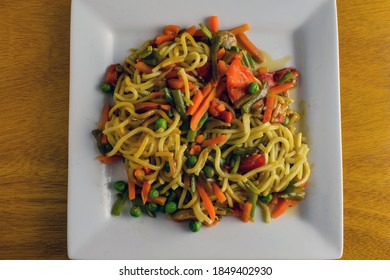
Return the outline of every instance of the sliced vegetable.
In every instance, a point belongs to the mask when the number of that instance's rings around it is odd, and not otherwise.
[[[270,122],[271,120],[272,114],[274,103],[274,96],[268,95],[266,99],[266,107],[263,118],[263,123]]]
[[[117,196],[117,198],[112,208],[111,213],[111,214],[115,216],[119,216],[123,210],[124,207],[126,203],[128,198],[126,197],[128,196],[127,193],[118,193]]]
[[[121,160],[122,158],[122,156],[110,156],[112,157],[104,156],[98,156],[97,158],[100,162],[108,165],[111,164],[115,163]]]
[[[193,104],[188,107],[187,114],[189,115],[193,115],[197,110],[201,104],[201,103],[203,99],[203,94],[201,90],[198,90],[195,94],[192,100]]]
[[[179,32],[181,28],[179,27],[181,26],[175,25],[167,25],[163,28],[163,32],[162,33],[166,35],[174,35],[176,36]]]
[[[133,180],[129,177],[128,182],[128,188],[129,196],[129,200],[134,200],[136,196],[135,184]]]
[[[209,19],[209,23],[210,31],[213,33],[217,33],[219,29],[219,17],[217,16],[210,16]]]
[[[190,129],[187,135],[187,141],[190,142],[194,142],[198,131],[201,129],[208,119],[209,116],[207,112],[206,111],[200,120],[195,130]]]
[[[234,34],[235,35],[246,32],[246,31],[250,30],[250,26],[247,22],[246,24],[236,27],[232,29],[230,29],[230,32]]]
[[[210,198],[202,185],[198,179],[196,186],[198,192],[204,204],[204,206],[209,215],[211,220],[214,221],[216,216],[215,210],[212,202]]]
[[[116,85],[118,78],[119,74],[120,73],[116,70],[117,66],[122,66],[119,64],[113,64],[109,66],[106,73],[105,82],[110,83],[108,84]]]
[[[285,83],[272,87],[269,89],[269,93],[271,94],[275,94],[276,95],[285,92],[290,89],[294,88],[295,86],[296,85],[290,82],[285,82]]]
[[[265,156],[264,154],[260,154],[256,153],[258,154],[253,154],[249,156],[245,157],[242,158],[239,166],[238,171],[240,173],[245,173],[250,171],[256,168],[258,168],[264,165],[265,165]]]
[[[236,35],[237,41],[251,54],[258,63],[260,63],[264,61],[264,57],[260,50],[255,46],[245,34],[246,33],[240,33]]]
[[[221,189],[216,183],[212,183],[212,185],[213,191],[216,196],[218,200],[218,201],[222,203],[226,201],[227,198],[226,197],[224,193],[223,193]]]
[[[142,200],[143,204],[145,204],[147,200],[148,196],[149,193],[151,188],[151,183],[150,185],[149,181],[145,180],[143,183],[141,195]]]
[[[164,35],[160,35],[156,36],[155,41],[156,44],[159,45],[165,42],[174,40],[176,36],[177,35],[171,34],[162,34]]]
[[[278,202],[273,210],[272,214],[271,215],[272,218],[276,218],[280,216],[284,213],[285,213],[287,209],[288,209],[290,205],[290,201],[279,197]]]
[[[216,90],[214,86],[211,90],[211,92],[205,97],[204,98],[201,104],[198,109],[193,115],[191,119],[190,126],[191,129],[195,131],[201,119],[207,111],[210,105],[210,102],[214,99],[216,91]]]
[[[251,205],[253,204],[248,201],[246,201],[243,208],[242,216],[242,220],[243,222],[247,222],[249,221],[251,217],[250,218],[251,211],[253,206]]]
[[[172,90],[172,94],[176,108],[182,119],[185,120],[187,119],[186,111],[186,107],[184,102],[183,95],[180,89],[176,90]]]
[[[230,99],[233,104],[235,104],[241,99],[245,96],[250,94],[247,94],[247,89],[250,83],[255,82],[256,80],[252,73],[251,69],[245,66],[241,63],[241,59],[239,58],[234,59],[227,70],[226,74],[227,78],[227,84],[228,94]]]
[[[205,140],[202,145],[205,146],[205,147],[214,145],[222,143],[227,141],[227,135],[221,134],[223,135],[218,135],[218,136],[211,139]]]
[[[211,40],[213,36],[211,32],[203,23],[199,23],[199,25],[202,31],[207,38]]]
[[[141,72],[147,74],[153,73],[152,72],[152,67],[147,64],[143,61],[140,61],[138,62],[133,66]]]

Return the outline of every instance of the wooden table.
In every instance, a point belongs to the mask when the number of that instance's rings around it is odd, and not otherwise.
[[[67,155],[69,71],[70,0],[52,1],[25,1],[1,0],[0,5],[0,79],[1,91],[0,112],[2,133],[0,133],[0,259],[67,259]],[[390,0],[367,1],[338,1],[341,81],[342,130],[344,170],[344,259],[389,259],[390,255],[390,56]]]

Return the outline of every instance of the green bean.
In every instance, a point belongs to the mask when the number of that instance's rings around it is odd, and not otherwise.
[[[212,38],[212,34],[210,30],[202,23],[199,23],[199,25],[201,29],[206,36],[207,37],[211,40]]]
[[[252,205],[250,216],[251,218],[254,217],[255,211],[255,207],[258,199],[258,195],[256,194],[252,194],[251,196],[250,194],[249,201]]]
[[[222,41],[221,36],[217,35],[214,35],[211,41],[212,46],[211,47],[211,53],[210,57],[211,63],[212,77],[214,81],[217,81],[218,79],[219,74],[217,58],[217,54],[222,43]]]
[[[166,99],[167,99],[167,101],[173,105],[175,104],[172,96],[168,88],[164,87],[166,88],[162,88],[164,89],[162,90],[164,94]]]
[[[232,174],[236,174],[238,170],[240,164],[241,158],[241,156],[239,155],[234,155],[232,161],[233,162],[231,164],[232,168],[230,172]]]
[[[175,105],[178,112],[183,120],[185,120],[187,119],[186,110],[185,104],[183,99],[183,95],[181,91],[182,90],[172,90],[172,94]]]
[[[278,84],[282,84],[288,81],[289,80],[293,79],[295,77],[293,73],[292,72],[288,72],[286,73],[279,79]]]
[[[127,191],[124,193],[119,193],[117,194],[117,198],[112,208],[111,213],[111,214],[115,216],[119,216],[123,210],[124,207],[128,199],[128,193]]]

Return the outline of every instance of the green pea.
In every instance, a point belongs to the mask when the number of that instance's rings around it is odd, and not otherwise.
[[[188,157],[186,162],[187,166],[191,168],[195,166],[197,162],[197,156],[193,155],[195,156],[192,156]]]
[[[259,196],[259,200],[262,202],[267,204],[271,202],[273,198],[273,197],[272,193],[270,193],[266,196]]]
[[[211,166],[206,165],[203,169],[203,171],[205,175],[207,178],[211,178],[215,175],[215,171],[213,167]]]
[[[163,118],[161,118],[157,120],[156,121],[154,124],[154,130],[156,130],[156,131],[160,129],[161,127],[164,130],[168,129],[167,128],[167,121]]]
[[[112,93],[113,89],[111,85],[110,84],[106,82],[102,82],[99,87],[101,91],[103,91],[105,93]]]
[[[197,220],[193,220],[189,222],[189,227],[192,232],[198,232],[200,229],[202,225],[203,224],[199,221]]]
[[[248,91],[251,95],[252,94],[258,91],[260,88],[258,84],[259,83],[253,82],[251,82],[248,87]]]
[[[153,213],[157,211],[158,209],[158,205],[156,203],[150,202],[152,203],[148,203],[148,209],[151,210],[149,211]]]
[[[113,186],[116,191],[121,192],[125,191],[127,188],[127,183],[123,181],[117,181],[115,182],[114,182]]]
[[[172,214],[176,212],[177,210],[177,206],[176,202],[172,201],[168,202],[165,206],[165,209],[166,213]]]
[[[149,192],[149,197],[152,199],[154,199],[158,197],[159,195],[159,191],[156,189],[151,189]]]
[[[140,217],[142,213],[142,211],[141,207],[137,206],[132,206],[130,210],[130,215],[134,217]]]
[[[117,66],[115,69],[117,72],[122,73],[124,70],[125,69],[121,66]]]

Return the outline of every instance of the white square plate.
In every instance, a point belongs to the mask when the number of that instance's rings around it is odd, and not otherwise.
[[[69,117],[69,181],[68,212],[68,256],[73,259],[335,259],[341,257],[343,242],[342,176],[337,19],[335,0],[296,1],[284,0],[267,1],[249,0],[237,4],[237,0],[210,0],[187,1],[175,0],[155,1],[149,0],[137,1],[73,0],[71,12],[70,110]],[[205,21],[211,15],[219,15],[221,29],[227,29],[246,23],[252,25],[247,34],[256,45],[276,59],[291,57],[287,64],[295,66],[301,74],[296,103],[298,111],[304,115],[303,126],[311,150],[309,159],[313,167],[307,198],[295,209],[266,225],[258,212],[254,223],[243,223],[238,219],[226,218],[215,227],[206,228],[195,234],[189,231],[185,225],[170,221],[162,215],[155,219],[144,217],[133,219],[127,214],[117,217],[111,217],[110,212],[114,196],[108,185],[122,175],[115,169],[100,164],[95,158],[98,154],[91,132],[96,126],[106,97],[97,88],[108,65],[117,62],[121,63],[128,54],[128,49],[138,47],[146,40],[154,37],[165,24],[176,24],[185,27]]]

